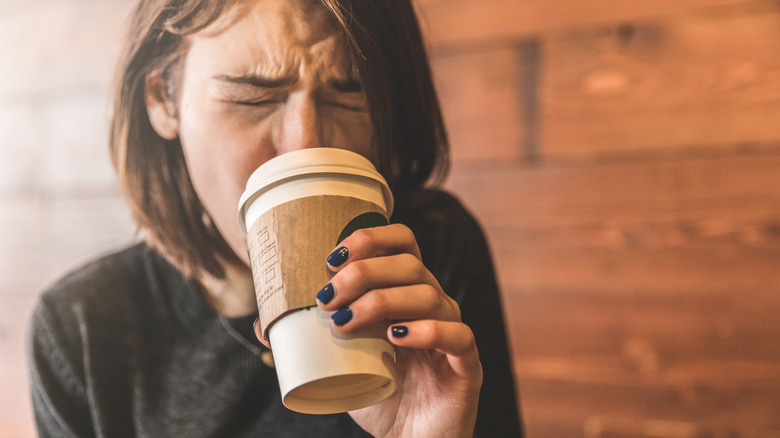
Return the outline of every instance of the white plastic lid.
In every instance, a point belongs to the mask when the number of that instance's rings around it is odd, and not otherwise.
[[[270,189],[293,179],[300,178],[316,177],[321,178],[328,175],[363,178],[378,182],[382,188],[388,218],[392,213],[394,204],[393,197],[386,181],[369,160],[354,152],[337,148],[309,148],[286,153],[278,156],[264,163],[253,172],[248,181],[239,202],[237,219],[239,228],[245,236],[247,232],[246,215],[248,206],[258,197]]]

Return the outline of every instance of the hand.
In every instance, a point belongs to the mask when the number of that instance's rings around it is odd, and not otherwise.
[[[349,413],[356,423],[372,435],[381,437],[400,436],[449,437],[472,436],[476,418],[479,391],[482,383],[482,370],[473,334],[468,326],[462,323],[458,304],[446,295],[435,278],[422,263],[418,246],[413,234],[406,226],[395,225],[359,230],[344,240],[328,260],[329,268],[336,272],[331,281],[333,295],[318,293],[318,305],[325,310],[338,311],[334,316],[333,330],[344,334],[379,324],[388,324],[387,334],[389,341],[398,347],[396,357],[397,389],[394,395],[378,404]]]

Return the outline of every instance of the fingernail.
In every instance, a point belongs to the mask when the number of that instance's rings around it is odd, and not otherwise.
[[[334,290],[332,285],[333,284],[329,283],[319,291],[316,296],[317,300],[324,304],[328,304],[332,300],[334,296]]]
[[[256,328],[259,321],[259,317],[255,319],[253,323],[253,332],[256,332]]]
[[[394,337],[398,338],[405,337],[408,333],[408,327],[407,327],[403,325],[399,325],[397,326],[393,326],[391,329],[391,335]]]
[[[342,265],[347,259],[349,255],[349,251],[347,247],[341,246],[333,251],[327,258],[327,263],[334,267],[338,267]]]
[[[348,307],[346,307],[336,312],[332,315],[332,319],[337,326],[342,326],[349,322],[353,318],[353,314],[352,310]]]

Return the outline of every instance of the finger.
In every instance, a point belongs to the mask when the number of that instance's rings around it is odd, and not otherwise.
[[[270,343],[264,338],[262,333],[261,326],[259,323],[259,318],[254,321],[253,326],[253,330],[255,334],[257,339],[264,345],[268,348],[270,349]]]
[[[421,259],[420,252],[414,235],[409,228],[401,224],[393,224],[385,226],[361,229],[357,230],[344,240],[331,252],[326,261],[330,269],[337,271],[353,261],[402,253],[413,254],[416,258]]]
[[[381,323],[387,323],[392,320],[404,320],[431,319],[451,321],[460,321],[460,311],[456,303],[448,297],[441,294],[429,284],[417,284],[413,285],[395,288],[373,290],[361,296],[346,307],[335,313],[333,317],[334,330],[339,333],[352,333],[368,327],[374,327]]]
[[[350,263],[333,276],[329,284],[324,289],[317,293],[317,299],[321,307],[326,310],[335,310],[345,306],[362,295],[371,290],[404,286],[416,284],[429,284],[443,296],[444,294],[435,278],[427,269],[417,257],[407,253],[361,260]]]
[[[481,366],[477,348],[473,333],[469,327],[463,323],[458,321],[417,320],[390,325],[387,332],[390,342],[400,347],[437,351],[445,355],[453,371],[461,377],[472,378],[477,374],[481,375]]]

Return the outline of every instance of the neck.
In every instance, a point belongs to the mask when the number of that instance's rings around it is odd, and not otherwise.
[[[242,317],[257,312],[257,308],[252,275],[250,269],[244,265],[238,266],[223,262],[225,269],[225,278],[219,279],[204,273],[199,279],[205,291],[207,301],[218,314],[228,317]]]

